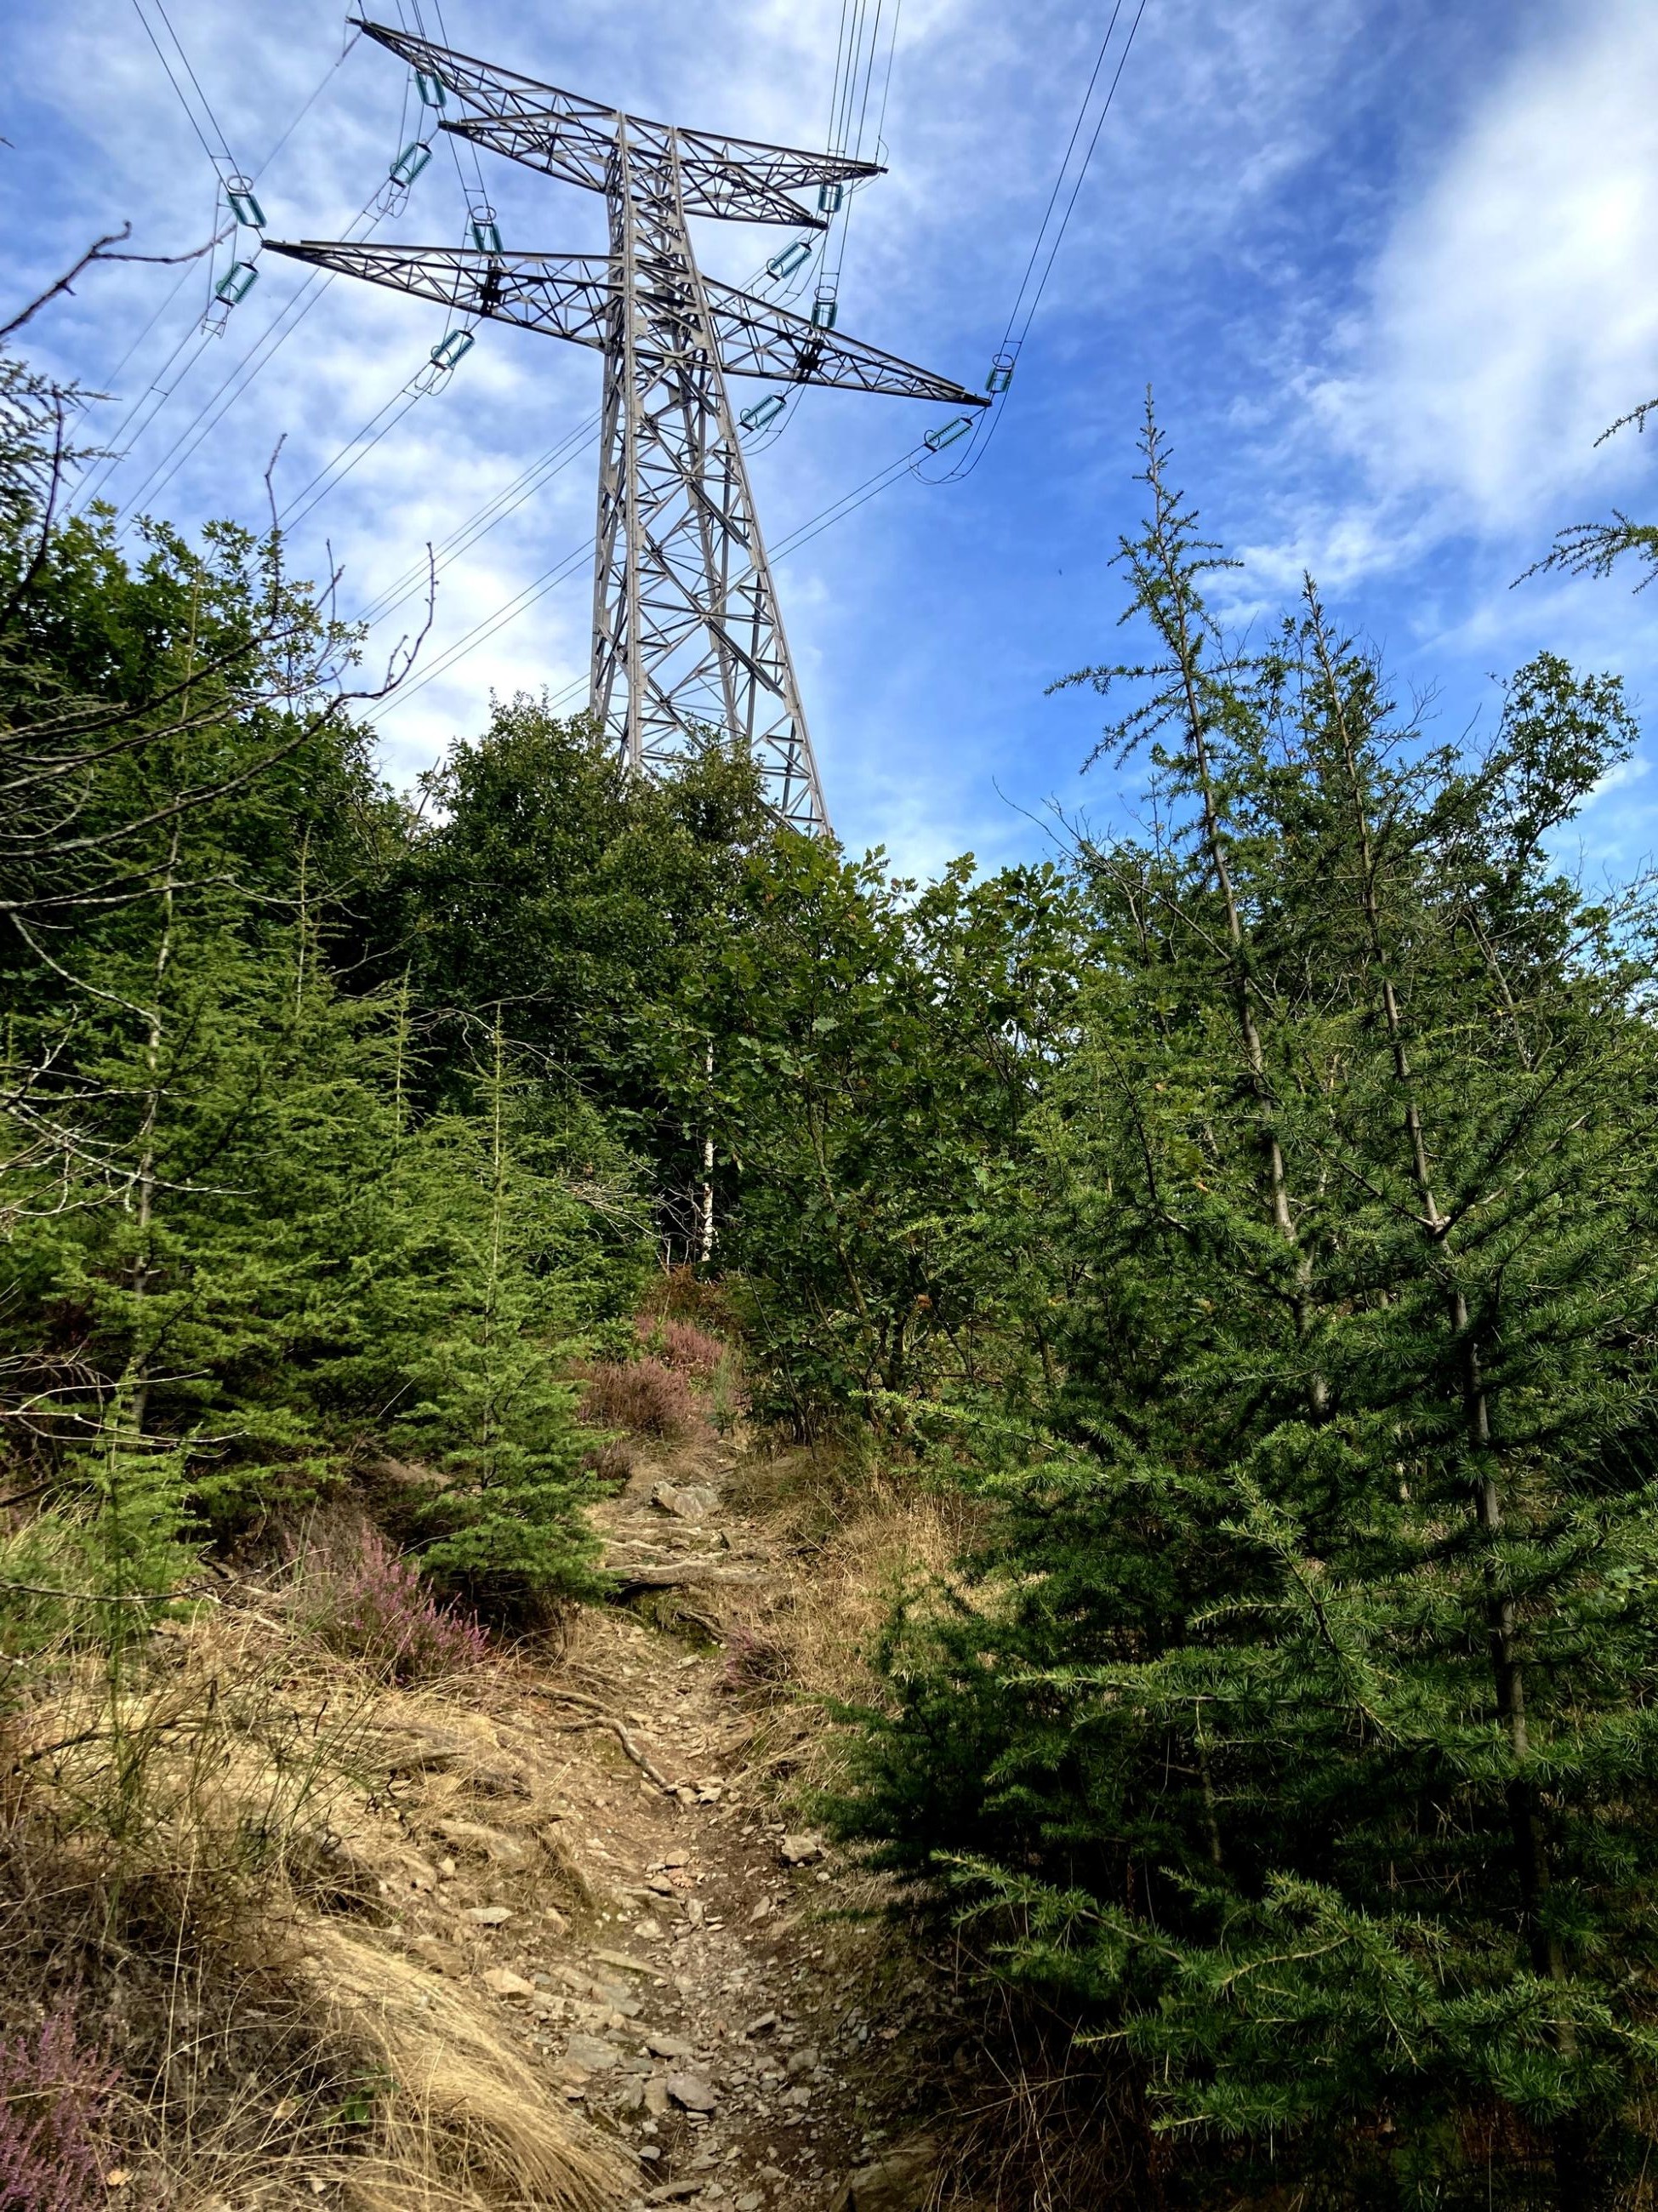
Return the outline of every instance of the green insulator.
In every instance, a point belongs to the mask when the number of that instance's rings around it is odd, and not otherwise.
[[[431,159],[432,149],[425,141],[416,140],[406,146],[391,166],[389,175],[392,182],[398,185],[407,187],[418,177]]]
[[[230,211],[237,224],[263,231],[267,218],[249,180],[240,176],[230,178],[226,186],[226,197]]]
[[[453,368],[476,343],[475,333],[462,327],[450,331],[431,349],[430,359],[433,365],[444,371]]]
[[[215,297],[228,306],[234,306],[245,298],[258,279],[258,270],[252,262],[236,260],[214,287]]]

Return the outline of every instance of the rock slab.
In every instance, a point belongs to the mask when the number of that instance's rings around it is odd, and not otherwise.
[[[922,2137],[895,2147],[884,2157],[850,2175],[834,2203],[833,2212],[918,2212],[931,2202],[939,2165],[939,2147],[932,2138]]]
[[[668,2097],[687,2112],[710,2114],[718,2107],[719,2095],[714,2087],[702,2077],[680,2073],[667,2075],[665,2085]]]

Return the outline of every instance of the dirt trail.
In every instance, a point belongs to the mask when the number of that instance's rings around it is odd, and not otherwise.
[[[414,1936],[433,1965],[489,1989],[550,2086],[635,2153],[640,2163],[636,2205],[683,2202],[736,2212],[896,2212],[929,2201],[935,2158],[917,2132],[952,1994],[892,1943],[866,1907],[873,1886],[814,1836],[795,1834],[776,1808],[768,1773],[748,1764],[756,1718],[722,1682],[724,1651],[661,1630],[623,1606],[583,1612],[565,1662],[537,1685],[546,1730],[567,1732],[556,1775],[559,1903],[551,1904],[543,1860],[515,1867],[511,1836],[482,1817],[438,1823],[452,1848],[436,1870],[448,1939]],[[712,1443],[668,1467],[642,1466],[599,1514],[609,1563],[637,1588],[674,1587],[683,1605],[728,1601],[734,1584],[762,1588],[773,1565],[765,1535],[721,1498],[733,1454]]]

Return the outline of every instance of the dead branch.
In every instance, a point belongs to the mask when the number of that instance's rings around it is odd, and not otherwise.
[[[610,1714],[598,1713],[585,1719],[553,1724],[553,1733],[572,1733],[599,1729],[608,1729],[616,1736],[627,1755],[665,1795],[677,1796],[680,1786],[667,1778],[635,1742],[622,1723]],[[556,1701],[562,1693],[552,1692]]]
[[[0,343],[27,325],[39,310],[60,295],[71,293],[75,280],[95,262],[138,262],[173,266],[198,259],[212,251],[229,233],[228,229],[217,233],[200,246],[176,256],[115,252],[131,234],[131,223],[127,220],[118,232],[99,238],[81,256],[72,267],[9,321],[0,325]]]

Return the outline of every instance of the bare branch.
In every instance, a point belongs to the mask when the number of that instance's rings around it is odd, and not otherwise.
[[[71,293],[75,281],[89,265],[100,262],[131,262],[173,266],[202,258],[231,234],[228,228],[220,231],[199,246],[178,255],[148,254],[115,251],[132,234],[130,219],[118,233],[105,234],[87,249],[71,268],[5,324],[0,324],[0,343],[27,325],[37,313],[58,296]]]

